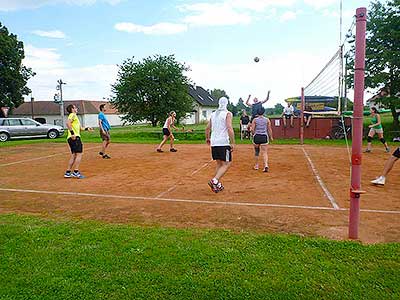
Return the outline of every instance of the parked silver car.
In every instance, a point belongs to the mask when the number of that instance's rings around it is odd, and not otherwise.
[[[28,118],[0,118],[0,142],[4,142],[12,138],[22,138],[43,137],[47,137],[51,139],[54,139],[64,134],[64,129],[60,126],[48,124],[42,124],[32,119]]]

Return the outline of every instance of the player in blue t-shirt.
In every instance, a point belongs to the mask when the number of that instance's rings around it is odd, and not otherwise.
[[[100,112],[98,115],[98,119],[100,132],[100,136],[103,142],[102,143],[102,150],[98,153],[105,159],[110,159],[111,157],[107,154],[106,153],[106,149],[110,143],[110,131],[111,127],[104,113],[106,111],[105,106],[105,104],[101,104],[99,108],[100,108]]]

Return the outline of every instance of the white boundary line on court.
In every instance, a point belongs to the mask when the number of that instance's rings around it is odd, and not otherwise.
[[[334,209],[340,209],[339,205],[337,203],[332,195],[327,188],[320,176],[317,170],[310,157],[304,148],[303,146],[302,148],[303,152],[308,161],[309,164],[315,177],[325,194],[329,200]]]
[[[178,185],[181,181],[180,181],[174,185],[167,190],[163,192],[162,192],[156,196],[156,198],[160,198],[167,194],[168,193],[174,190]],[[199,172],[201,170],[209,165],[213,160],[211,160],[207,162],[199,168],[192,172],[190,176],[192,176]]]
[[[33,158],[19,161],[9,163],[1,164],[0,163],[0,167],[3,167],[17,164],[22,163],[38,160],[44,159],[56,156],[63,155],[67,155],[66,152],[62,152],[64,153],[59,153],[46,156]],[[100,147],[91,147],[86,149],[87,150],[89,150],[93,149],[98,148]]]
[[[311,206],[292,205],[278,204],[258,203],[242,202],[233,202],[231,201],[221,202],[210,200],[181,199],[138,196],[108,195],[110,194],[96,194],[88,193],[47,191],[40,190],[22,189],[18,189],[0,188],[0,191],[8,192],[23,193],[48,194],[53,195],[69,195],[86,197],[109,198],[129,200],[135,200],[139,201],[143,200],[152,201],[173,202],[186,203],[197,204],[218,205],[241,206],[263,207],[282,208],[302,209],[311,210],[338,211],[347,211],[350,209],[344,208],[339,208],[337,209],[329,207]],[[360,209],[361,212],[373,213],[390,214],[396,214],[400,215],[400,211],[380,210],[364,209]]]

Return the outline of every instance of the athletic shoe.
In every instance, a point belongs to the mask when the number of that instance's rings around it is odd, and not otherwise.
[[[178,150],[174,148],[172,148],[171,147],[170,152],[177,152]]]
[[[104,159],[111,159],[111,157],[109,155],[105,154],[101,157]]]
[[[265,167],[263,170],[263,172],[269,172],[269,167]]]
[[[73,177],[71,172],[65,172],[64,177],[65,178],[72,178]]]
[[[372,184],[377,185],[382,185],[382,187],[385,183],[385,178],[384,176],[380,176],[374,180],[371,181]]]
[[[215,184],[212,179],[208,183],[208,184],[213,192],[218,193],[218,192],[223,190],[224,188],[220,182],[219,182]]]
[[[220,183],[222,182],[218,182],[217,187],[218,191],[217,192],[223,191],[224,190],[224,186]]]
[[[367,149],[363,152],[367,153],[371,153],[373,151],[371,149]]]
[[[164,150],[158,149],[156,149],[157,152],[162,153],[163,151]]]
[[[82,179],[86,177],[79,172],[73,172],[72,175],[72,177],[79,179]]]
[[[389,153],[390,152],[390,148],[388,147],[386,148],[385,149],[386,153]]]
[[[253,168],[254,170],[258,170],[259,169],[259,165],[257,163]]]

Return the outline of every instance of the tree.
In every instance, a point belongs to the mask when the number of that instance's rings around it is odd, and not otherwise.
[[[278,103],[274,106],[274,110],[273,113],[276,115],[281,115],[284,109],[284,106],[282,104]]]
[[[217,100],[218,100],[222,97],[226,97],[229,100],[229,97],[226,93],[225,90],[217,89],[213,89],[210,93],[213,98]],[[236,116],[238,112],[238,110],[237,108],[231,101],[228,101],[228,103],[227,107],[228,111],[232,112],[233,116]]]
[[[231,112],[233,116],[236,116],[238,114],[238,110],[236,106],[230,101],[228,101],[227,109]]]
[[[32,91],[26,86],[28,79],[36,74],[31,69],[22,65],[22,60],[25,58],[23,42],[18,40],[16,35],[9,32],[7,28],[0,23],[0,107],[5,106],[11,109],[17,107],[24,102],[23,95],[27,95]]]
[[[227,97],[225,98],[229,99],[229,97],[226,93],[225,90],[217,89],[213,89],[210,93],[213,98],[217,100],[222,97]]]
[[[400,108],[400,97],[398,96],[400,91],[400,0],[390,0],[384,3],[378,1],[372,2],[368,14],[367,29],[366,52],[366,59],[365,82],[366,87],[374,89],[380,89],[384,88],[390,92],[389,96],[376,99],[385,106],[391,109],[394,128],[399,128],[399,123],[395,108]],[[354,45],[348,57],[348,69],[353,71],[354,67]],[[347,82],[350,87],[353,87],[353,72],[347,77]]]
[[[238,112],[240,113],[244,110],[249,114],[251,113],[251,109],[245,105],[243,99],[241,98],[239,98],[238,103],[236,106]]]
[[[143,61],[135,62],[134,57],[125,60],[119,68],[116,84],[111,85],[113,94],[111,102],[124,115],[123,120],[127,122],[134,122],[146,120],[150,121],[153,127],[166,119],[170,111],[175,111],[177,115],[177,120],[192,112],[193,106],[193,99],[189,96],[188,87],[191,82],[182,72],[190,70],[189,67],[184,64],[177,62],[173,55],[166,56],[157,55],[143,59]]]

